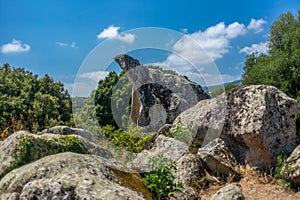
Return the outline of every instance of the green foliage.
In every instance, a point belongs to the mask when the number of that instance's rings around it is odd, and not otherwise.
[[[283,170],[283,167],[285,163],[286,157],[286,156],[281,155],[277,157],[277,162],[274,173],[274,177],[282,180],[282,182],[289,186],[292,184],[288,181],[288,175],[290,171],[291,170],[287,169]]]
[[[145,146],[151,139],[151,133],[143,133],[143,129],[141,128],[131,126],[130,125],[126,131],[123,131],[114,127],[110,125],[107,125],[101,128],[102,133],[106,135],[112,143],[131,152],[137,153],[143,150]]]
[[[166,132],[166,136],[169,137],[174,138],[187,144],[191,144],[190,143],[193,138],[193,132],[192,127],[193,123],[192,122],[190,123],[185,127],[184,128],[181,124],[181,119],[179,119],[179,120],[174,128],[174,129],[171,130]]]
[[[13,160],[10,164],[6,171],[6,173],[14,169],[46,156],[68,151],[78,153],[88,153],[87,149],[85,148],[82,140],[77,137],[69,135],[61,136],[57,139],[34,138],[33,136],[27,135],[22,135],[19,139],[18,143],[17,143],[14,151]]]
[[[71,98],[68,92],[63,88],[63,84],[59,82],[55,82],[52,78],[47,75],[38,80],[38,76],[22,68],[11,68],[8,64],[4,64],[0,69],[0,133],[7,132],[6,136],[15,131],[22,129],[33,131],[41,130],[53,125],[72,125],[72,121]]]
[[[149,164],[151,167],[153,171],[150,172],[145,174],[145,176],[142,180],[145,182],[145,186],[150,190],[154,197],[154,199],[161,200],[167,199],[171,196],[175,194],[177,192],[183,192],[180,190],[184,187],[182,183],[176,183],[174,182],[175,178],[171,172],[173,171],[171,170],[176,170],[176,163],[174,162],[168,162],[167,159],[161,156],[156,157],[158,158],[152,158],[149,160]]]
[[[298,100],[300,96],[300,24],[299,17],[295,16],[291,13],[287,13],[280,16],[278,20],[273,23],[270,32],[269,50],[270,54],[268,55],[261,54],[261,55],[254,54],[254,53],[248,56],[244,66],[244,73],[242,79],[243,85],[258,84],[263,84],[272,85],[278,88],[290,96]],[[299,9],[298,13],[300,13]]]

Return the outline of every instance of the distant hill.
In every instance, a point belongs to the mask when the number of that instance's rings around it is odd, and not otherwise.
[[[203,90],[207,91],[206,92],[215,90],[226,86],[230,84],[234,85],[238,85],[238,86],[242,84],[241,80],[234,80],[236,81],[228,82],[227,82],[222,85],[222,84],[210,86],[202,86]]]

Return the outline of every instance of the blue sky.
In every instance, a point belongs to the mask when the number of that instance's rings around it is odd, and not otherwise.
[[[280,14],[290,11],[295,14],[300,7],[300,1],[295,0],[233,1],[200,1],[136,0],[117,0],[84,1],[74,0],[32,1],[0,0],[0,64],[7,63],[15,67],[23,67],[41,76],[48,74],[58,81],[63,82],[71,94],[75,79],[79,89],[74,92],[74,96],[88,95],[91,89],[96,87],[98,79],[109,70],[119,70],[114,63],[109,68],[99,61],[95,69],[83,70],[79,68],[84,66],[84,61],[93,49],[101,48],[96,57],[101,61],[101,53],[107,53],[102,43],[106,41],[110,41],[110,48],[116,48],[121,50],[110,52],[122,53],[134,46],[141,47],[141,43],[137,44],[138,39],[141,38],[135,28],[152,27],[158,27],[178,31],[172,36],[177,39],[171,43],[170,49],[188,58],[190,62],[195,62],[191,56],[194,49],[192,44],[184,36],[188,36],[198,43],[217,68],[224,82],[235,80],[240,78],[246,55],[253,51],[260,52],[267,52],[266,44],[270,27]],[[177,71],[182,74],[193,76],[192,69],[166,51],[148,49],[129,52],[143,63],[154,63]],[[213,80],[214,72],[208,71],[201,74],[208,80]],[[211,84],[217,83],[219,81],[212,81]],[[155,40],[150,35],[148,39]],[[154,38],[160,42],[160,38]],[[165,37],[168,33],[160,36]]]

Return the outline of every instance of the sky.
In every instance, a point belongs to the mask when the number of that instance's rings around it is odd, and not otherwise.
[[[267,43],[269,30],[272,24],[280,15],[289,11],[295,14],[300,7],[300,0],[229,1],[173,0],[118,0],[91,0],[87,1],[81,0],[35,0],[22,1],[18,0],[0,0],[0,64],[8,63],[14,67],[22,67],[42,77],[46,74],[63,83],[72,96],[88,96],[93,88],[97,88],[97,82],[112,70],[120,72],[119,67],[112,61],[114,56],[121,53],[126,53],[138,59],[145,65],[151,64],[174,70],[181,74],[186,75],[203,85],[213,85],[240,79],[243,72],[243,65],[247,55],[253,52],[262,53],[268,53]]]

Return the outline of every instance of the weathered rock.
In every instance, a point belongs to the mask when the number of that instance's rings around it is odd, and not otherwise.
[[[102,140],[106,138],[104,137],[106,136],[93,133],[88,130],[80,128],[73,128],[66,126],[56,126],[49,128],[42,131],[37,134],[41,134],[48,133],[54,134],[61,135],[78,135],[92,142],[97,143]]]
[[[203,147],[199,148],[198,155],[201,160],[203,160],[210,169],[211,170],[219,175],[230,175],[228,174],[235,175],[239,175],[238,171],[237,173],[237,168],[238,164],[234,157],[230,151],[225,145],[224,141],[222,139],[218,138],[210,142],[206,145]]]
[[[114,58],[126,74],[127,77],[133,86],[131,112],[130,117],[133,123],[147,128],[147,130],[156,131],[165,124],[172,124],[175,119],[180,113],[194,105],[201,100],[209,98],[209,95],[205,93],[201,86],[196,84],[176,75],[166,74],[159,70],[151,69],[145,67],[140,64],[138,60],[126,55],[119,55]]]
[[[105,158],[112,158],[112,154],[107,150],[100,147],[93,143],[78,135],[70,135],[66,136],[51,134],[47,134],[47,133],[40,135],[33,134],[25,131],[20,131],[11,135],[3,141],[0,142],[0,177],[4,176],[7,172],[15,168],[46,156],[58,153],[67,151],[71,151],[81,153],[93,154],[98,155]]]
[[[241,191],[240,187],[235,184],[230,184],[226,186],[217,191],[217,193],[212,196],[211,199],[212,200],[244,200],[245,198]]]
[[[281,174],[287,177],[289,181],[295,185],[300,185],[300,144],[299,147],[298,145],[287,159],[284,164],[282,169]]]
[[[192,146],[199,146],[205,144],[216,138],[221,137],[236,159],[240,163],[268,169],[276,163],[276,157],[281,154],[286,154],[291,152],[296,146],[296,130],[295,123],[299,108],[296,101],[274,87],[262,85],[251,86],[235,88],[224,94],[210,100],[203,100],[193,107],[180,114],[173,124],[172,130],[179,126],[186,127],[192,123],[193,137]]]
[[[94,155],[77,154],[68,152],[58,154],[45,157],[39,160],[10,172],[0,180],[0,199],[18,199],[17,196],[21,199],[107,199],[151,199],[151,195],[145,187],[138,174],[128,169],[119,162],[114,159],[107,159]]]
[[[201,199],[199,195],[199,188],[197,188],[202,177],[206,175],[200,162],[196,157],[196,155],[190,153],[185,155],[178,160],[176,162],[176,171],[172,172],[175,178],[175,182],[180,182],[183,184],[184,188],[182,189],[182,193],[175,193],[174,195],[175,199],[188,200],[194,200]]]
[[[149,160],[152,158],[157,158],[158,156],[162,156],[168,160],[171,161],[176,161],[184,155],[188,153],[189,153],[188,147],[183,143],[173,138],[169,138],[162,135],[159,135],[156,139],[154,144],[152,148],[149,150],[143,150],[142,152],[138,153],[136,157],[132,162],[128,163],[128,167],[140,173],[143,173],[148,172],[153,170],[149,165]]]

